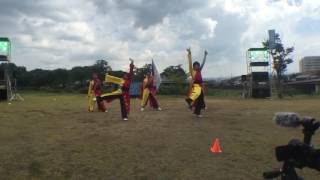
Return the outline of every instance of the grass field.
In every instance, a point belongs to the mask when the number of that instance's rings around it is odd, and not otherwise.
[[[159,112],[148,109],[144,112],[139,112],[139,100],[133,100],[130,118],[127,122],[120,120],[119,102],[114,102],[111,106],[108,113],[86,113],[86,97],[79,95],[51,94],[24,94],[25,102],[14,102],[10,105],[6,102],[0,103],[0,179],[52,179],[56,180],[65,179],[85,180],[92,179],[135,179],[148,180],[186,179],[249,180],[262,179],[261,175],[263,171],[270,170],[281,165],[274,158],[274,146],[287,144],[290,139],[302,137],[301,130],[278,127],[271,121],[274,113],[280,111],[293,111],[305,115],[309,115],[320,119],[320,98],[296,98],[279,101],[263,100],[251,100],[212,98],[207,99],[208,110],[204,112],[204,118],[196,119],[186,107],[182,98],[172,97],[160,97],[160,102],[164,111]],[[221,138],[222,154],[212,154],[209,150],[215,138]],[[304,169],[298,173],[307,179],[319,179],[319,173],[313,170]],[[314,140],[315,144],[320,144],[319,137],[317,134]]]

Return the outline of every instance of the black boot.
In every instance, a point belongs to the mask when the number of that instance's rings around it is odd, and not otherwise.
[[[192,110],[192,100],[190,98],[186,98],[185,101],[187,102],[188,106],[189,109]]]

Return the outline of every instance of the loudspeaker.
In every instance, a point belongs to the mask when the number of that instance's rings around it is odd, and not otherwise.
[[[4,55],[0,55],[0,61],[8,61],[8,57]]]
[[[253,88],[252,91],[252,97],[255,98],[266,98],[271,96],[270,88]]]
[[[7,100],[7,96],[8,98],[7,94],[7,90],[5,89],[0,89],[0,101],[3,100]]]
[[[247,76],[246,75],[242,75],[241,78],[242,83],[243,82],[247,80]]]
[[[0,81],[3,80],[5,80],[5,73],[3,69],[0,69]]]
[[[269,73],[267,72],[252,72],[252,81],[260,82],[265,81],[269,81]]]

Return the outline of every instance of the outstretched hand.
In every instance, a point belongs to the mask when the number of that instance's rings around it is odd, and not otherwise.
[[[205,56],[209,55],[208,54],[207,50],[205,50],[204,53]]]
[[[191,53],[191,48],[187,48],[186,51],[189,53]]]
[[[132,65],[134,62],[135,61],[131,58],[129,58],[129,60],[131,63]]]

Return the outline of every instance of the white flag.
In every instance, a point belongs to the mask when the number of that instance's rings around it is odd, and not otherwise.
[[[151,68],[152,75],[153,75],[157,90],[158,92],[161,82],[161,77],[153,60],[152,58],[152,68],[151,66],[152,70]]]

